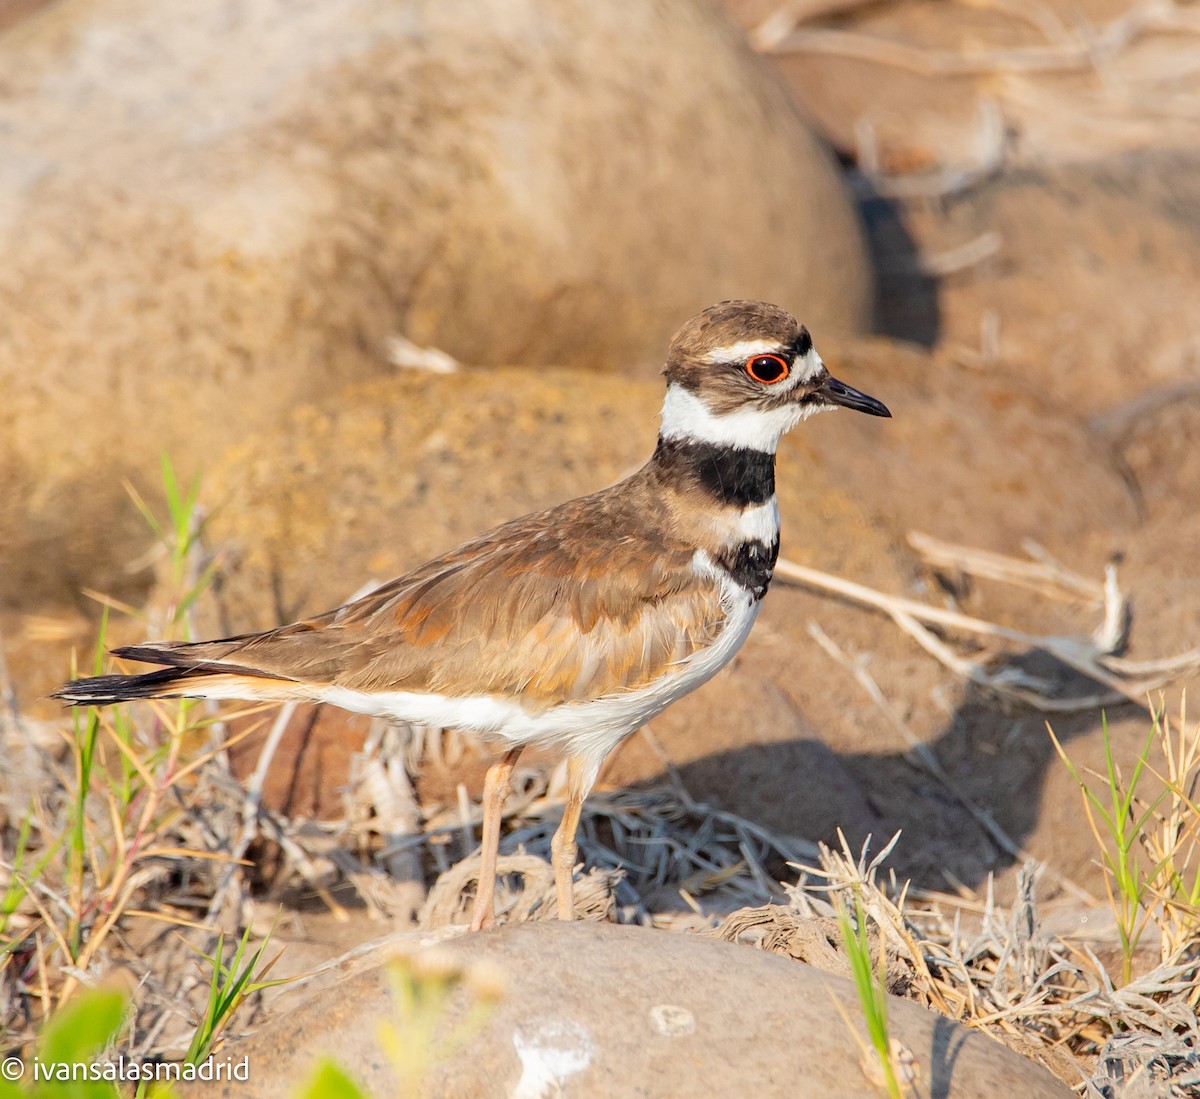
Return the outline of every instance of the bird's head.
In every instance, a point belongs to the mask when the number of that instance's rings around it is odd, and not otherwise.
[[[890,411],[879,401],[832,377],[814,348],[810,333],[789,313],[773,305],[751,301],[726,301],[710,307],[684,324],[671,341],[665,372],[669,387],[663,409],[662,437],[683,437],[742,448],[774,451],[782,434],[815,413],[843,406],[875,416],[890,417]]]

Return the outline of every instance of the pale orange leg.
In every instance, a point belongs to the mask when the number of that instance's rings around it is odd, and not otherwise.
[[[553,837],[551,846],[557,897],[558,919],[570,921],[574,919],[573,890],[573,875],[577,854],[576,837],[583,803],[595,780],[597,768],[576,758],[570,758],[567,762],[567,797],[561,822]]]
[[[524,746],[518,746],[505,753],[501,760],[489,768],[486,774],[482,800],[483,815],[481,845],[481,864],[477,889],[470,922],[470,931],[477,931],[495,924],[494,896],[500,829],[503,808],[509,789],[512,772]]]

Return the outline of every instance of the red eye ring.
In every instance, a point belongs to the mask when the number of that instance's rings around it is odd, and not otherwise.
[[[754,356],[744,364],[744,371],[752,379],[763,384],[776,384],[786,379],[790,372],[790,365],[787,359],[781,356],[772,354]]]

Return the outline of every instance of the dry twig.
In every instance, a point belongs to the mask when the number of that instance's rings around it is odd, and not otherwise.
[[[1113,654],[1124,644],[1130,609],[1118,586],[1114,565],[1107,568],[1104,584],[1090,589],[1102,597],[1104,620],[1089,642],[1076,638],[1035,635],[947,609],[896,596],[781,558],[776,565],[777,578],[884,612],[932,656],[960,677],[1007,701],[1048,713],[1070,713],[1130,702],[1145,710],[1145,696],[1200,669],[1200,649],[1153,661],[1131,662]],[[928,626],[1045,652],[1066,666],[1107,688],[1106,692],[1077,697],[1055,695],[1055,686],[1008,664],[992,671],[982,658],[962,658]],[[917,534],[917,542],[947,558],[951,549],[958,568],[978,568],[998,579],[1065,584],[1060,565],[1049,570],[1044,562],[1027,562],[936,543]],[[1076,576],[1069,585],[1081,591],[1087,583]]]

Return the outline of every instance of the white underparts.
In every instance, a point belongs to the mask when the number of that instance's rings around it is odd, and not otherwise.
[[[782,435],[820,409],[818,405],[789,404],[772,409],[750,406],[723,415],[712,412],[701,398],[678,383],[672,382],[668,387],[663,406],[661,437],[665,439],[682,438],[737,448],[774,452]]]
[[[772,495],[764,504],[748,508],[741,512],[737,520],[735,529],[738,542],[757,541],[769,546],[778,540],[780,529],[780,514],[776,496]]]
[[[726,623],[712,645],[699,650],[648,685],[587,701],[566,702],[544,710],[528,711],[517,698],[488,695],[452,697],[415,692],[363,692],[335,686],[315,689],[317,698],[350,711],[378,715],[425,726],[458,728],[511,744],[541,744],[581,758],[597,766],[623,738],[716,674],[743,645],[762,603],[738,585],[703,551],[696,551],[693,566],[698,574],[718,582]]]

